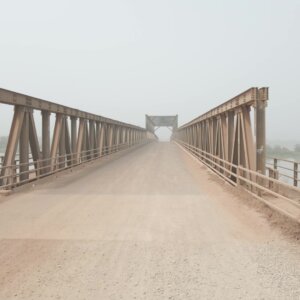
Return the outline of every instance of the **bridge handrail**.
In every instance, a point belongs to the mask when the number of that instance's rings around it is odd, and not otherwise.
[[[29,158],[31,161],[28,163],[20,163],[20,159],[16,159],[15,161],[16,163],[12,165],[7,165],[2,167],[0,164],[0,170],[2,169],[9,168],[17,166],[19,167],[20,166],[33,165],[37,163],[48,162],[54,159],[52,158],[42,158],[38,160],[33,160],[32,154]],[[62,158],[66,156],[75,156],[79,154],[83,154],[98,151],[96,152],[100,152],[100,148],[96,148],[92,149],[84,150],[80,152],[76,152],[68,154],[60,155],[58,154],[54,157],[57,158]],[[106,150],[124,146],[127,145],[128,147],[129,143],[122,143],[120,144],[115,144],[111,146],[105,146],[102,148],[102,152],[105,152]],[[0,175],[0,179],[2,178]],[[0,173],[1,175],[1,171]]]
[[[293,190],[300,196],[300,189],[282,182],[277,179],[266,176],[259,172],[242,167],[229,162],[221,158],[175,138],[174,141],[186,149],[204,164],[229,183],[235,186],[241,186],[249,193],[284,214],[295,219],[295,217],[291,215],[286,211],[281,211],[283,210],[264,196],[272,195],[290,203],[295,206],[300,208],[300,204],[298,200],[290,197],[285,194],[289,191]],[[297,221],[300,222],[300,216],[298,216]],[[263,196],[262,192],[266,193]]]
[[[32,161],[26,164],[19,164],[2,167],[1,166],[0,170],[7,168],[11,170],[11,174],[0,176],[0,183],[4,179],[10,179],[10,182],[8,184],[0,185],[0,189],[4,189],[11,188],[36,180],[53,174],[76,166],[81,165],[80,164],[89,162],[117,152],[126,150],[128,148],[144,144],[149,142],[147,139],[142,142],[138,141],[132,144],[126,143],[110,146],[112,147],[105,147],[105,151],[100,152],[100,148],[85,150],[79,153],[75,153],[62,155],[57,155],[55,158],[54,163],[52,167],[48,164],[54,160],[51,158],[43,159],[36,161]],[[36,176],[26,179],[20,179],[25,174],[33,174]],[[29,169],[25,171],[21,172],[15,172],[23,166],[27,166]],[[75,159],[77,154],[81,154],[79,160]],[[37,164],[37,167],[30,169],[30,167],[36,166]]]
[[[278,171],[278,175],[280,178],[280,176],[288,178],[293,180],[293,184],[294,186],[298,186],[298,182],[300,181],[299,177],[300,169],[299,164],[300,166],[300,162],[291,160],[273,157],[268,157],[269,160],[273,160],[273,163],[267,162],[266,163],[267,166],[273,170]],[[280,165],[279,162],[285,162],[293,165],[290,168],[289,167]],[[279,172],[279,170],[284,170],[288,171],[292,173],[292,177],[291,175],[284,174],[283,172]]]
[[[217,156],[211,154],[203,150],[192,145],[190,145],[184,142],[175,139],[175,141],[197,151],[202,153],[202,156],[208,156],[231,167],[232,168],[238,168],[241,170],[249,172],[249,174],[257,175],[263,179],[266,179],[272,182],[277,183],[287,188],[292,189],[298,192],[300,192],[300,188],[292,186],[277,179],[271,178],[259,172],[249,169],[242,167],[244,166],[239,166],[229,162]],[[230,174],[236,176],[236,173],[235,173]],[[214,162],[213,159],[211,162],[215,163]]]
[[[275,159],[280,160],[278,161],[283,161],[291,163],[295,163],[300,164],[300,162],[299,161],[286,159],[272,156],[269,156],[266,158],[274,160]]]

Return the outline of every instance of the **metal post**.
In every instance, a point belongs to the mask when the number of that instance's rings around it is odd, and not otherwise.
[[[60,113],[56,113],[56,118],[53,136],[50,154],[51,160],[51,171],[54,171],[57,167],[57,154],[59,146],[61,131],[63,120],[63,115]]]
[[[108,153],[111,153],[112,151],[113,141],[114,127],[113,125],[109,125],[108,128],[108,150],[107,148]]]
[[[131,145],[131,130],[132,129],[128,128],[127,133],[127,142],[129,148]]]
[[[273,164],[274,166],[274,170],[277,170],[278,166],[278,162],[277,158],[274,158],[274,163]]]
[[[78,134],[78,137],[76,147],[76,162],[77,164],[81,162],[82,162],[81,155],[83,147],[84,132],[85,128],[85,120],[82,118],[80,118]]]
[[[66,125],[65,127],[66,120],[66,116],[63,116],[63,118],[61,130],[59,146],[59,168],[62,169],[65,167],[66,151],[66,131],[65,132]]]
[[[119,125],[116,129],[116,134],[115,132],[116,136],[115,143],[116,148],[113,150],[118,151],[119,151],[120,137],[120,129]]]
[[[266,173],[265,159],[266,161],[266,134],[265,113],[265,109],[268,97],[268,88],[263,88],[258,90],[259,96],[259,100],[256,101],[256,108],[255,106],[256,111],[255,115],[256,127],[256,168],[257,171],[261,171],[262,175]]]
[[[15,110],[13,119],[10,131],[7,145],[2,165],[1,176],[7,176],[4,179],[0,180],[1,185],[7,185],[11,183],[9,178],[8,176],[12,176],[13,172],[13,168],[10,166],[14,165],[18,142],[20,137],[20,133],[23,125],[24,115],[24,107],[20,106],[15,106]],[[10,189],[12,187],[10,186],[6,188]]]
[[[20,140],[19,148],[20,156],[20,181],[28,180],[29,176],[29,126],[29,118],[28,113],[29,112],[25,111],[22,128],[21,127]]]
[[[263,181],[261,177],[259,176],[260,175],[256,176],[256,183],[260,186],[264,185],[263,184]],[[260,198],[262,195],[262,191],[258,186],[257,188],[257,194]],[[259,169],[258,173],[261,174],[261,172]]]
[[[44,174],[48,172],[49,172],[49,168],[44,168],[49,165],[50,165],[50,112],[46,111],[42,111],[42,153],[43,165],[42,163],[43,168],[41,173]]]
[[[298,163],[296,162],[294,162],[294,186],[296,186],[297,188],[298,182]]]
[[[105,141],[106,135],[105,137],[106,132],[105,131],[106,125],[102,123],[101,126],[99,138],[99,155],[100,157],[104,155],[105,155],[104,150],[105,145]]]
[[[130,137],[131,137],[130,133],[130,129],[128,127],[127,129],[126,132],[127,130],[126,137],[127,135],[126,140],[127,147],[131,146],[130,145]]]
[[[236,175],[236,181],[237,185],[240,185],[241,183],[240,179],[241,173],[240,166],[237,166]]]
[[[122,131],[122,144],[124,144],[126,141],[126,128],[123,128]],[[123,146],[125,145],[121,145]]]
[[[96,154],[95,137],[95,121],[93,120],[89,120],[89,137],[90,153],[90,158],[88,159],[94,158]]]
[[[100,142],[101,126],[100,122],[96,122],[96,126],[95,141],[95,145],[96,151],[95,149],[95,154],[97,158],[100,156],[100,151],[99,146]]]
[[[76,162],[76,154],[77,136],[77,117],[71,117],[71,142],[72,160],[72,164],[75,164]]]

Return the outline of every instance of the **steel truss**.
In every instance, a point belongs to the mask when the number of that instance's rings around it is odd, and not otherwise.
[[[0,89],[0,103],[14,105],[14,113],[5,154],[0,167],[0,188],[5,189],[10,189],[16,186],[73,166],[140,144],[155,139],[154,135],[143,128],[100,116],[81,111],[54,103],[7,90]],[[41,147],[37,135],[34,111],[40,111],[42,115],[42,140]],[[56,115],[54,130],[52,137],[50,130],[50,117],[51,113]],[[19,155],[16,154],[19,147]]]
[[[267,106],[268,94],[268,88],[251,88],[202,115],[188,123],[180,127],[173,133],[173,138],[200,149],[205,152],[235,165],[242,166],[250,170],[259,171],[265,175],[265,169],[266,145],[265,138],[266,134],[265,129],[265,107]],[[251,122],[250,111],[254,108],[254,128]]]

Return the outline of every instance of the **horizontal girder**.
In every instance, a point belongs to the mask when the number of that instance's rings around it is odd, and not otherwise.
[[[172,116],[152,116],[146,115],[146,129],[154,133],[155,131],[155,127],[171,127],[173,131],[177,129],[178,127],[178,115]]]
[[[143,130],[145,130],[144,128],[130,124],[122,122],[108,118],[83,111],[48,101],[11,91],[0,88],[0,103],[3,103],[13,105],[18,105],[26,107],[43,111],[47,111],[53,113],[59,113],[73,117],[83,118],[100,122],[104,122],[108,124],[121,126]]]
[[[264,87],[259,89],[252,87],[227,101],[212,109],[202,115],[197,117],[191,121],[183,125],[179,129],[184,128],[199,122],[221,114],[229,111],[233,111],[240,107],[245,106],[254,106],[256,102],[260,100],[263,101],[268,101],[268,88]]]

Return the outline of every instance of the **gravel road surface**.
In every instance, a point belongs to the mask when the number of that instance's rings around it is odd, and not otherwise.
[[[78,171],[60,176],[49,182],[38,184],[31,190],[16,193],[0,200],[0,299],[37,299],[41,300],[54,299],[150,299],[300,299],[300,246],[298,241],[288,238],[268,221],[264,214],[250,207],[211,175],[206,168],[198,164],[174,143],[151,143],[105,164],[94,163]]]

